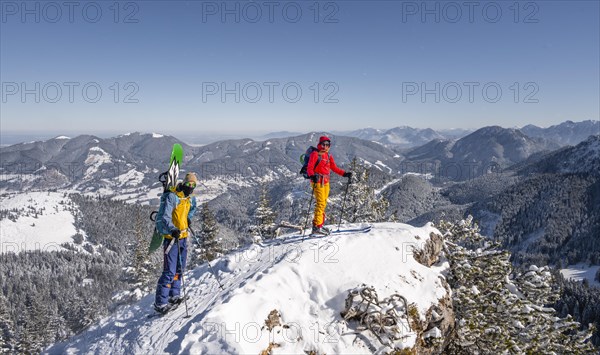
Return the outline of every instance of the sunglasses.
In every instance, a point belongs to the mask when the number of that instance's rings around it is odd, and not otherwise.
[[[196,187],[196,183],[194,182],[186,182],[185,181],[184,186],[194,188]]]
[[[330,142],[324,142],[323,141],[322,146],[329,147],[331,145]]]

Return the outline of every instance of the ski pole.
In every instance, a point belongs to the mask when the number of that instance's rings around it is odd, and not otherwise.
[[[337,229],[338,232],[340,229],[341,222],[344,211],[345,205],[346,200],[349,187],[351,183],[351,178],[348,178],[348,181],[346,185],[344,196],[343,203],[341,207],[340,215],[338,224]]]
[[[183,318],[190,318],[190,316],[188,310],[187,297],[185,292],[184,275],[183,276],[184,271],[180,245],[179,238],[177,238],[178,257],[180,266],[180,276],[181,280],[182,290],[186,312],[186,316]]]
[[[314,196],[314,186],[311,182],[311,197],[307,208],[305,222],[302,231],[302,241],[303,243],[306,227],[307,227],[310,211],[310,210]]]
[[[213,276],[216,280],[221,290],[225,290],[219,279],[217,275],[213,269],[208,258],[207,252],[205,248],[203,248],[204,250],[204,256],[206,260],[210,270]],[[188,225],[188,229],[192,234],[198,245],[202,247],[202,245],[199,241],[194,230],[189,226]]]

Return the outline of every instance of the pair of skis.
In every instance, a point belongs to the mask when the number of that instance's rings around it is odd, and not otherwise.
[[[332,231],[328,234],[327,235],[321,234],[312,233],[307,236],[304,237],[304,239],[314,239],[325,238],[329,236],[340,234],[361,233],[368,233],[372,228],[371,224],[363,227],[352,228],[340,229]]]
[[[180,168],[183,158],[183,149],[181,145],[176,143],[173,146],[170,159],[169,168],[167,171],[159,175],[159,180],[163,185],[163,193],[168,192],[171,187],[174,187],[177,182]],[[150,254],[157,250],[163,244],[163,236],[158,230],[155,225],[153,234],[148,252]],[[155,212],[151,216],[151,220]]]
[[[370,224],[366,226],[351,228],[346,228],[332,231],[329,235],[314,234],[304,235],[294,235],[284,238],[278,239],[274,239],[261,242],[259,245],[265,246],[274,245],[279,245],[300,242],[304,240],[324,239],[330,236],[342,234],[363,233],[367,233],[371,231],[372,227]]]

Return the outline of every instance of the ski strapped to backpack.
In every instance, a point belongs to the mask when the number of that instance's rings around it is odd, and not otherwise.
[[[159,174],[159,180],[163,186],[163,192],[169,191],[169,188],[175,186],[178,177],[181,164],[183,157],[183,149],[181,145],[177,143],[173,145],[171,156],[170,159],[169,168],[166,172]]]
[[[169,192],[171,187],[174,187],[177,182],[180,168],[183,158],[183,147],[177,143],[173,145],[173,146],[170,158],[169,168],[167,171],[160,174],[158,179],[163,184],[163,193],[160,200],[161,205],[166,201],[165,195]],[[151,242],[149,248],[149,254],[157,250],[163,242],[163,236],[157,229],[155,223],[155,226]],[[154,222],[163,217],[158,215],[158,211],[153,211],[150,216],[150,219]],[[164,211],[164,209],[159,209],[159,211]]]
[[[300,161],[303,165],[299,173],[306,179],[310,179],[307,172],[308,164],[310,156],[314,151],[318,151],[318,149],[313,146],[310,146],[306,151],[305,153],[300,156]],[[319,156],[315,165],[313,169],[317,167],[321,160],[321,156]]]

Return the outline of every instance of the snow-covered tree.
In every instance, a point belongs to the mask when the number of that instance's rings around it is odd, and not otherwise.
[[[553,308],[549,307],[559,296],[559,290],[554,285],[552,275],[547,267],[539,268],[532,265],[526,273],[513,275],[509,252],[499,249],[497,244],[485,240],[479,233],[479,229],[470,217],[458,223],[450,223],[442,220],[437,227],[444,235],[444,251],[450,263],[449,282],[453,289],[453,297],[456,322],[456,336],[452,341],[448,350],[453,353],[462,354],[511,353],[515,354],[530,353],[556,353],[585,354],[597,351],[588,340],[594,330],[578,331],[579,324],[569,316],[562,318],[557,317]]]
[[[13,352],[15,344],[14,324],[8,312],[8,302],[4,296],[0,293],[0,353],[9,353]]]
[[[351,163],[349,171],[353,171],[352,183],[344,187],[344,195],[346,187],[348,189],[346,201],[344,207],[344,211],[342,219],[352,223],[359,222],[377,222],[388,221],[389,217],[387,212],[389,207],[389,201],[383,196],[377,196],[375,189],[371,186],[370,179],[370,172],[365,165],[359,164],[355,157]]]
[[[192,268],[205,262],[210,261],[222,255],[224,251],[223,249],[222,242],[218,237],[219,231],[218,225],[215,217],[213,213],[206,202],[201,207],[200,219],[201,227],[197,232],[198,233],[194,241],[195,243],[191,257],[189,268]],[[199,246],[198,243],[202,243]]]
[[[147,219],[139,209],[135,214],[131,216],[132,223],[128,235],[122,237],[128,242],[130,253],[128,262],[126,267],[124,267],[125,279],[130,285],[129,290],[115,298],[116,302],[131,301],[136,301],[152,290],[156,281],[155,276],[156,263],[152,261],[152,258],[148,251],[149,238],[151,231],[148,226]]]
[[[275,221],[277,217],[277,213],[272,210],[266,187],[263,187],[259,198],[258,205],[254,213],[254,217],[257,225],[251,226],[251,231],[258,234],[263,237],[274,237],[276,228]]]
[[[41,351],[47,343],[47,330],[49,318],[47,310],[47,306],[35,297],[27,295],[25,304],[25,308],[20,316],[20,322],[21,326],[19,330],[19,340],[15,350],[20,353],[37,353]]]

